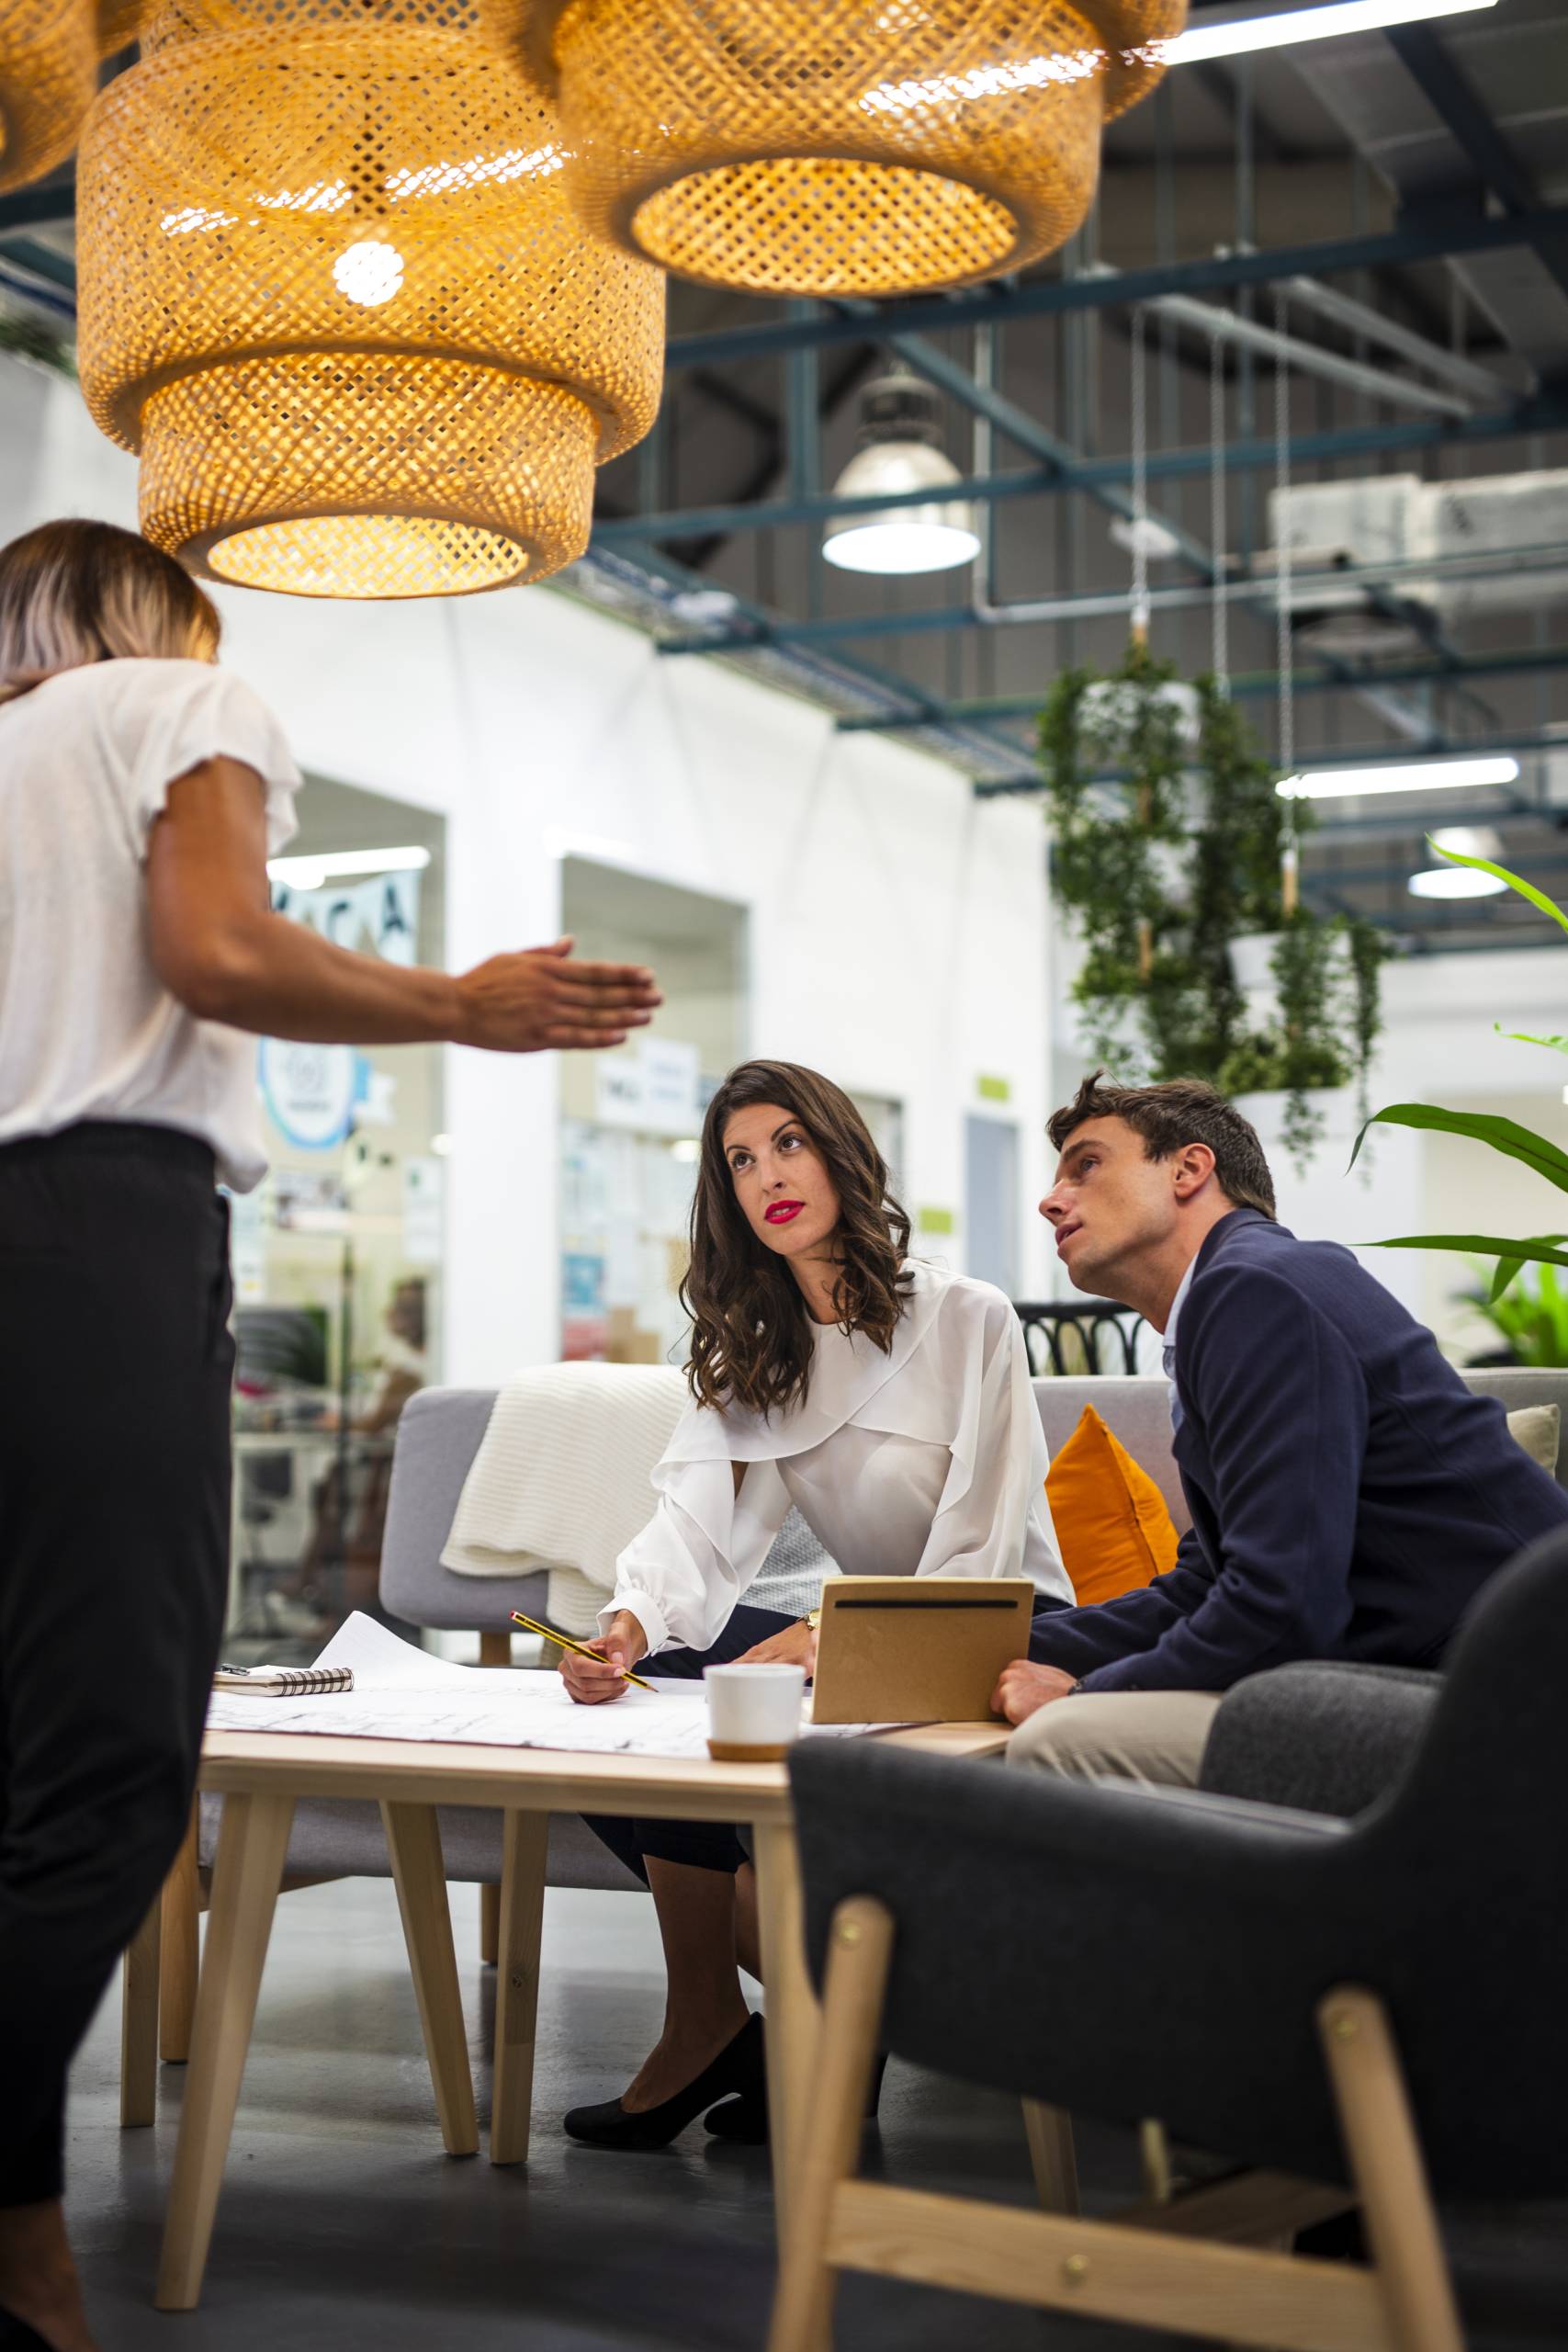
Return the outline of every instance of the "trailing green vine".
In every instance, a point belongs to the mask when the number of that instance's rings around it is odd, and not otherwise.
[[[1284,1143],[1300,1168],[1323,1131],[1312,1094],[1365,1076],[1379,1031],[1379,971],[1386,948],[1372,925],[1284,909],[1280,883],[1287,813],[1276,789],[1276,773],[1241,714],[1212,676],[1196,680],[1198,739],[1190,778],[1176,670],[1134,642],[1119,669],[1103,678],[1078,668],[1057,679],[1042,712],[1039,729],[1058,898],[1076,917],[1086,954],[1073,990],[1089,1051],[1117,1076],[1134,1081],[1197,1075],[1228,1093],[1285,1091]],[[1272,963],[1278,1006],[1269,1028],[1251,1031],[1230,952],[1237,938],[1258,932],[1280,933]]]

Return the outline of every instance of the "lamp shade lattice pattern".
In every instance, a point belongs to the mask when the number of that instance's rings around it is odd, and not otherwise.
[[[1154,87],[1163,71],[1161,47],[1184,23],[1184,0],[536,0],[523,36],[529,70],[559,102],[575,198],[591,230],[699,282],[770,295],[886,296],[959,286],[1023,266],[1060,245],[1084,221],[1097,187],[1102,125]]]
[[[12,190],[48,174],[70,157],[96,90],[98,60],[127,45],[137,34],[138,0],[107,0],[101,10],[85,0],[4,0],[0,6],[0,192]]]
[[[545,577],[583,552],[590,533],[594,468],[649,430],[660,396],[664,280],[657,270],[587,236],[570,204],[554,114],[456,6],[304,9],[272,0],[171,0],[149,20],[143,62],[109,86],[95,109],[79,161],[80,372],[89,409],[110,437],[141,452],[141,525],[146,537],[208,575],[293,593],[367,597],[461,593]]]

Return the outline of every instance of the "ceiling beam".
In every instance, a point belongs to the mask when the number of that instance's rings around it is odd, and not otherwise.
[[[1519,220],[1534,212],[1540,200],[1533,184],[1461,63],[1427,25],[1387,28],[1386,39],[1475,172],[1482,185],[1498,200],[1507,217]],[[1533,240],[1540,261],[1564,292],[1568,294],[1568,238]]]
[[[1164,293],[1198,293],[1268,284],[1300,273],[1323,277],[1529,244],[1539,249],[1568,235],[1568,206],[1547,206],[1497,219],[1466,215],[1403,220],[1387,232],[1267,250],[1235,251],[1112,273],[1045,277],[943,297],[921,297],[879,305],[874,331],[881,334],[954,331],[980,322],[1077,310],[1130,308]],[[863,339],[871,329],[858,310],[676,336],[667,349],[670,368],[719,364],[816,345],[840,344]]]
[[[1549,393],[1519,406],[1462,420],[1417,419],[1298,435],[1290,442],[1288,457],[1293,473],[1312,466],[1445,448],[1568,430],[1568,398]],[[598,526],[595,543],[613,545],[692,538],[760,529],[819,526],[841,514],[886,511],[931,501],[929,489],[897,494],[728,504],[653,513]],[[954,499],[999,501],[1078,491],[1092,494],[1100,485],[1129,482],[1134,469],[1130,454],[1098,458],[1077,458],[1069,480],[1054,462],[1017,472],[963,479],[944,494]],[[1207,444],[1148,453],[1149,481],[1203,478],[1213,463]],[[1225,450],[1226,473],[1273,469],[1277,462],[1276,446],[1271,438],[1234,444]]]
[[[1296,695],[1424,684],[1443,685],[1455,674],[1470,680],[1560,673],[1568,678],[1568,646],[1534,648],[1487,655],[1457,655],[1453,673],[1446,664],[1424,662],[1355,668],[1348,677],[1326,670],[1296,669],[1292,673],[1292,687]],[[941,707],[950,718],[988,723],[1032,719],[1038,715],[1043,697],[1038,688],[1027,694],[947,700]],[[840,717],[836,725],[840,732],[896,732],[923,723],[914,713]],[[1267,699],[1280,692],[1279,673],[1270,671],[1232,675],[1228,689],[1233,699]],[[1314,658],[1304,646],[1299,650],[1303,665]]]

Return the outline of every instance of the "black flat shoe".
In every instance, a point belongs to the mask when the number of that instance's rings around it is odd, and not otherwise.
[[[691,2085],[652,2109],[629,2113],[618,2098],[573,2109],[564,2117],[563,2127],[568,2135],[582,2143],[607,2148],[642,2151],[665,2147],[705,2109],[730,2094],[764,2100],[761,2018],[756,2014]]]
[[[4,2308],[0,2306],[0,2352],[54,2352],[47,2340],[28,2323]]]
[[[769,2135],[769,2114],[765,2077],[758,2089],[733,2097],[713,2109],[705,2119],[705,2128],[710,2134],[732,2143],[751,2145],[765,2144]],[[876,2120],[881,2088],[887,2062],[886,2052],[878,2052],[868,2091],[865,2119],[868,2122]]]

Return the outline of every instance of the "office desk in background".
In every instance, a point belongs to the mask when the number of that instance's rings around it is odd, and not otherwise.
[[[478,2132],[435,1809],[439,1804],[496,1807],[505,1814],[491,2142],[491,2162],[516,2163],[527,2156],[548,1817],[553,1813],[616,1814],[750,1825],[753,1833],[768,2026],[767,2062],[775,2211],[784,2233],[792,2165],[807,2101],[818,2008],[805,1959],[800,1887],[786,1768],[548,1750],[239,1732],[208,1733],[199,1785],[225,1799],[156,2298],[162,2310],[193,2309],[199,2297],[296,1799],[308,1796],[370,1798],[381,1804],[446,2145],[454,2155],[478,2153]],[[1005,1724],[926,1725],[875,1736],[930,1753],[968,1757],[998,1753],[1009,1736]]]

